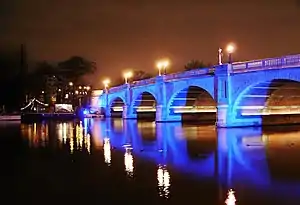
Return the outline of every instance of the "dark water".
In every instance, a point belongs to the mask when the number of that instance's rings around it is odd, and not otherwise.
[[[1,199],[3,204],[15,204],[19,203],[36,204],[143,204],[224,204],[227,198],[227,204],[251,205],[266,204],[300,204],[300,126],[288,127],[278,127],[267,130],[259,128],[224,129],[216,130],[214,126],[182,125],[178,123],[156,124],[152,122],[143,122],[114,120],[110,121],[90,120],[85,120],[81,122],[50,122],[26,124],[10,123],[0,123],[1,169]],[[228,198],[228,193],[231,188],[234,192]]]

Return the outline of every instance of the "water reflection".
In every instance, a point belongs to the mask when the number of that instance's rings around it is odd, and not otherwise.
[[[88,153],[91,154],[91,145],[90,134],[86,134],[84,138],[84,143]]]
[[[38,147],[44,147],[45,143],[49,141],[49,130],[56,130],[55,132],[60,147],[64,146],[68,146],[71,154],[73,154],[75,150],[80,151],[85,151],[90,154],[91,152],[91,136],[89,132],[88,122],[86,120],[83,127],[83,121],[77,122],[62,122],[56,123],[52,122],[44,123],[36,124],[38,123],[28,124],[21,124],[22,135],[27,137],[29,141],[29,146]]]
[[[227,199],[225,201],[226,205],[235,205],[236,204],[236,200],[234,192],[231,188],[228,192],[227,197]]]
[[[21,131],[22,135],[28,139],[29,147],[36,147],[34,148],[41,147],[45,147],[49,141],[49,128],[48,124],[44,123],[38,123],[40,124],[34,123],[32,124],[22,124],[21,127]]]
[[[176,184],[173,171],[175,170],[184,176],[191,176],[197,179],[216,179],[228,194],[225,204],[230,205],[237,203],[232,189],[239,191],[237,187],[245,187],[265,192],[281,191],[285,187],[284,194],[297,195],[300,191],[300,166],[297,158],[300,154],[300,128],[284,131],[270,131],[257,128],[216,129],[212,126],[183,126],[179,123],[156,124],[151,122],[124,121],[112,120],[94,120],[90,121],[86,119],[84,121],[76,122],[47,123],[22,125],[22,133],[28,140],[29,146],[36,147],[49,145],[49,133],[56,128],[56,135],[62,149],[69,149],[71,155],[75,152],[93,154],[99,151],[104,158],[104,162],[110,167],[112,161],[112,146],[120,155],[120,160],[114,158],[114,163],[124,163],[126,175],[134,180],[141,168],[135,161],[146,159],[155,165],[155,171],[153,171],[153,180],[157,180],[159,196],[170,199],[170,186]],[[287,187],[293,187],[287,192]],[[50,137],[55,138],[55,134]]]
[[[67,139],[69,138],[73,138],[73,123],[71,122],[65,122],[61,123],[58,123],[56,126],[57,131],[57,135],[58,139],[61,144],[65,144],[67,143]]]
[[[109,167],[111,164],[111,147],[109,138],[104,138],[104,144],[103,148],[104,152],[104,158],[106,165],[107,163]]]
[[[167,198],[169,198],[170,192],[170,185],[171,187],[170,180],[170,175],[168,171],[166,166],[160,165],[159,164],[157,172],[158,188],[159,196]]]
[[[125,147],[125,148],[124,160],[125,170],[127,174],[127,176],[132,177],[133,177],[134,168],[133,161],[132,148],[130,147]]]

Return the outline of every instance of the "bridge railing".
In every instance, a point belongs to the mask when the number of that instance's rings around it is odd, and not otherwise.
[[[136,81],[132,83],[131,82],[131,87],[135,87],[142,86],[150,84],[154,84],[156,81],[156,77],[154,77],[152,78],[146,79],[138,81]]]
[[[285,67],[290,67],[300,65],[300,56],[299,54],[297,55],[291,55],[275,58],[270,58],[258,60],[242,62],[233,63],[233,71],[236,72],[247,72],[257,70],[263,70],[280,68]]]
[[[118,92],[124,89],[129,85],[126,84],[125,84],[118,86],[109,88],[109,93],[113,93]]]
[[[214,72],[214,68],[199,68],[197,69],[190,70],[188,71],[175,73],[169,74],[165,76],[164,77],[164,78],[166,81],[169,80],[179,79],[191,77],[193,76],[206,75],[210,73]]]

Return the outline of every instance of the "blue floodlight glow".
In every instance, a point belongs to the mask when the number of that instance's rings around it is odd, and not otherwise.
[[[83,114],[86,115],[90,112],[86,109],[84,111],[83,109]]]

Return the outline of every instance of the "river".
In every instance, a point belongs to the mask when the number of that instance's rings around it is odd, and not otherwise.
[[[123,121],[119,119],[100,120],[96,119],[86,119],[82,121],[50,122],[23,124],[11,122],[0,122],[0,136],[2,163],[2,200],[4,204],[104,204],[191,204],[204,205],[222,204],[235,205],[284,204],[299,205],[300,201],[300,126],[294,126],[259,128],[216,129],[213,125],[200,125],[173,123],[138,122],[133,120]]]

